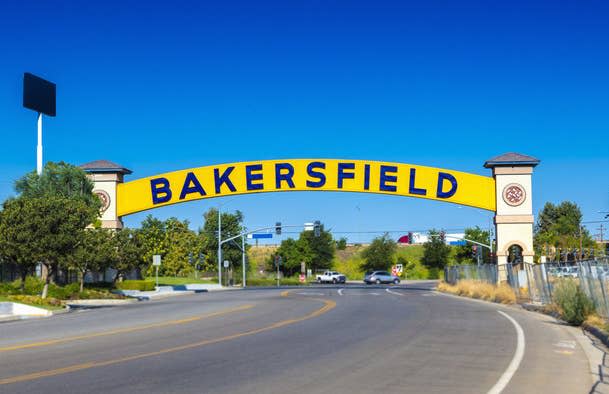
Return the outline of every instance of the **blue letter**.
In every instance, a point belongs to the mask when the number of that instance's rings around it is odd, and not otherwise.
[[[184,199],[187,194],[198,192],[201,196],[205,196],[206,194],[203,188],[193,172],[189,172],[186,177],[180,196],[180,200]],[[193,186],[189,186],[192,182]]]
[[[229,177],[235,167],[231,166],[232,167],[227,167],[223,174],[220,177],[219,173],[219,169],[215,168],[214,170],[215,186],[215,193],[219,195],[221,191],[221,187],[223,183],[227,185],[231,192],[235,192],[236,189],[231,181]]]
[[[311,181],[307,180],[306,185],[313,188],[319,188],[324,186],[326,182],[326,177],[323,172],[315,171],[315,169],[325,169],[326,167],[325,163],[321,162],[310,162],[307,167],[307,173],[310,177],[320,179],[317,181]]]
[[[369,164],[365,164],[364,169],[364,190],[369,190],[370,180],[370,166]]]
[[[394,185],[387,185],[386,182],[397,182],[397,176],[393,175],[387,175],[388,172],[394,173],[398,170],[396,166],[389,166],[381,165],[380,170],[380,190],[383,191],[395,192],[398,188]]]
[[[258,174],[253,174],[254,171],[262,171],[262,164],[258,164],[254,165],[250,165],[246,166],[246,180],[247,190],[263,190],[263,184],[259,183],[252,183],[255,181],[261,181],[263,178],[263,174],[257,173]]]
[[[153,204],[157,204],[164,203],[170,201],[172,197],[172,193],[170,187],[169,181],[165,178],[156,178],[150,180]],[[164,196],[159,196],[159,194],[164,194]]]
[[[437,198],[449,198],[453,196],[456,192],[458,186],[457,181],[454,176],[448,173],[440,172],[438,173],[437,194]],[[451,185],[451,189],[446,192],[442,191],[444,179],[450,181]]]
[[[279,189],[281,188],[281,181],[286,181],[291,189],[295,187],[292,178],[294,174],[294,169],[292,165],[288,163],[278,163],[275,165],[276,179],[276,188]],[[288,173],[283,174],[280,172],[285,169]]]
[[[410,194],[421,195],[425,196],[427,192],[426,189],[420,188],[416,188],[415,186],[416,170],[415,168],[411,168],[410,171],[409,188],[409,192]]]
[[[354,173],[350,172],[351,173],[346,173],[345,170],[353,170],[355,167],[355,163],[338,163],[337,187],[337,188],[342,189],[343,187],[343,180],[346,179],[354,179]]]

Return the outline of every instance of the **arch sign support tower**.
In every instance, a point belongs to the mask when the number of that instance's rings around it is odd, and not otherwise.
[[[532,173],[539,160],[517,153],[509,153],[489,159],[483,166],[492,170],[492,177],[484,176],[439,168],[399,163],[360,160],[308,159],[270,160],[215,165],[176,171],[126,182],[122,181],[124,176],[131,174],[130,170],[109,161],[101,160],[81,165],[94,183],[94,190],[102,201],[101,221],[104,228],[122,229],[122,217],[131,214],[163,206],[195,200],[242,194],[293,191],[334,191],[385,194],[430,199],[474,207],[495,212],[497,263],[502,266],[507,263],[512,250],[519,250],[517,257],[525,263],[533,263]]]

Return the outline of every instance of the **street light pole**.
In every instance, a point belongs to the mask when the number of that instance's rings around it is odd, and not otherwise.
[[[221,287],[222,285],[222,270],[221,266],[222,262],[221,237],[221,206],[219,206],[218,209],[218,249],[217,253],[218,265],[218,283]]]
[[[244,289],[246,286],[246,257],[245,240],[245,236],[242,236],[242,285]]]

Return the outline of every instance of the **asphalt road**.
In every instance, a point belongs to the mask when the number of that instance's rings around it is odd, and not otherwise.
[[[402,286],[326,286],[304,288],[231,291],[182,296],[118,307],[70,313],[43,320],[0,323],[0,393],[372,393],[588,393],[593,383],[584,353],[566,328],[531,312],[442,295],[429,290],[430,284]]]

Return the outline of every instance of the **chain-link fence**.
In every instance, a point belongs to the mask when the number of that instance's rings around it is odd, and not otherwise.
[[[492,264],[487,264],[483,265],[461,265],[445,266],[445,282],[455,285],[460,280],[477,280],[490,283],[497,283],[497,266]]]
[[[445,282],[455,284],[460,280],[467,279],[493,283],[504,280],[513,288],[520,301],[548,304],[552,302],[554,288],[561,279],[570,278],[576,280],[582,290],[593,302],[598,313],[605,318],[609,318],[609,262],[606,257],[591,260],[569,263],[521,264],[514,265],[508,264],[499,266],[493,265],[471,265],[449,266],[445,267]]]

